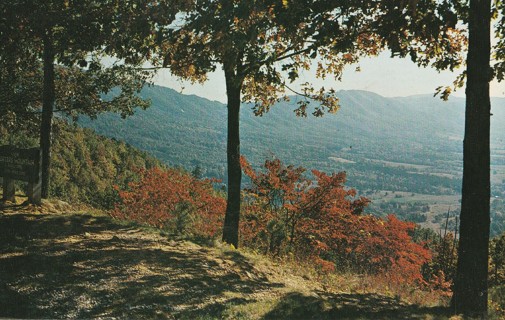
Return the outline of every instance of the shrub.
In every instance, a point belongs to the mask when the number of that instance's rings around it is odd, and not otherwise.
[[[305,168],[284,165],[277,159],[265,161],[265,172],[256,172],[243,157],[242,166],[246,175],[251,179],[252,187],[244,191],[244,217],[241,224],[242,240],[244,244],[274,255],[290,253],[301,259],[310,260],[319,264],[322,271],[330,271],[338,267],[373,274],[389,272],[392,281],[415,282],[423,282],[421,268],[431,257],[430,251],[421,244],[415,243],[409,234],[414,229],[415,224],[398,220],[395,216],[391,215],[384,219],[362,214],[369,202],[367,198],[357,196],[356,190],[345,186],[346,174],[342,172],[329,175],[313,169],[314,182],[304,177]]]
[[[505,232],[501,236],[493,238],[490,243],[490,284],[496,286],[501,285],[505,285]]]
[[[139,170],[140,179],[129,183],[125,190],[118,190],[119,196],[121,200],[110,213],[114,218],[131,220],[161,228],[176,234],[189,234],[207,237],[215,237],[221,229],[225,206],[225,200],[214,191],[211,180],[201,180],[182,170],[174,169],[161,169],[156,167],[148,170]]]

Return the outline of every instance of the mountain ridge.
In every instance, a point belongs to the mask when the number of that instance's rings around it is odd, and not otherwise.
[[[250,111],[251,105],[243,104],[241,115],[241,138],[242,152],[249,158],[253,165],[258,166],[273,153],[286,162],[327,171],[348,171],[351,182],[369,159],[431,166],[440,171],[454,172],[460,170],[462,158],[462,142],[464,126],[464,99],[455,98],[445,102],[427,95],[418,95],[411,97],[389,98],[363,90],[342,90],[337,93],[342,108],[334,115],[328,114],[321,118],[297,118],[292,111],[300,97],[292,97],[290,101],[277,103],[265,116],[257,117]],[[84,118],[79,121],[81,125],[95,129],[98,133],[123,140],[150,153],[171,165],[179,165],[191,170],[196,164],[207,170],[207,175],[225,179],[226,155],[226,104],[193,95],[183,95],[173,89],[157,86],[151,86],[144,89],[141,95],[152,100],[152,106],[145,111],[138,111],[132,116],[124,120],[113,114],[103,114],[95,121]],[[505,98],[493,99],[498,107],[493,108],[493,148],[501,152],[502,147],[500,143],[505,137],[502,130],[505,126],[495,119],[505,118]],[[347,159],[355,163],[336,163],[330,157]],[[368,189],[360,181],[363,177],[357,179],[357,188]]]

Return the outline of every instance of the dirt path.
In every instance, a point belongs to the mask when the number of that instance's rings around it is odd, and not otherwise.
[[[342,294],[326,292],[316,281],[283,273],[282,269],[271,263],[259,263],[235,250],[204,247],[185,241],[176,241],[137,227],[120,225],[106,217],[81,214],[58,215],[7,213],[0,214],[0,317],[19,318],[46,318],[211,319],[229,318],[296,319],[380,319],[445,318],[443,309],[423,309],[400,303],[394,299],[372,294]]]

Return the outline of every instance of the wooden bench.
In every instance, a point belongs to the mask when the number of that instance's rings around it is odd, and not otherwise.
[[[15,188],[14,181],[16,180],[28,182],[28,189],[27,194],[29,202],[37,205],[41,205],[41,168],[40,170],[41,157],[40,148],[21,149],[9,145],[0,146],[0,175],[3,179],[3,202],[8,201],[15,202]]]

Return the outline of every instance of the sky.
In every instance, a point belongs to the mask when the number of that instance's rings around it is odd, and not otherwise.
[[[364,90],[373,92],[386,97],[408,96],[422,94],[433,94],[438,86],[450,86],[461,70],[457,70],[452,73],[448,71],[439,72],[431,68],[420,68],[408,59],[390,58],[386,52],[377,57],[362,59],[359,64],[346,67],[341,82],[331,79],[321,80],[314,77],[310,72],[301,76],[301,82],[311,81],[318,86],[331,87],[337,90]],[[223,73],[220,69],[209,76],[209,80],[202,85],[192,85],[187,82],[182,82],[169,74],[168,70],[163,70],[155,77],[154,82],[159,85],[172,88],[184,94],[194,94],[214,101],[226,102],[226,92]],[[505,83],[492,82],[491,87],[491,96],[498,97],[505,97]],[[454,95],[460,97],[464,96],[464,88],[460,88]],[[359,65],[362,71],[356,73],[355,69]]]

